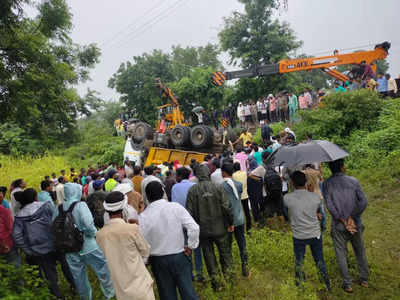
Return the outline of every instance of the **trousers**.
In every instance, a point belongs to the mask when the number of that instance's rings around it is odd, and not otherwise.
[[[250,214],[249,203],[249,199],[242,199],[241,202],[245,215],[246,221],[246,232],[247,232],[251,229],[252,225],[251,215]]]
[[[358,270],[362,281],[368,281],[369,274],[369,270],[363,239],[363,234],[364,228],[363,226],[358,232],[353,235],[347,231],[339,231],[333,228],[332,229],[331,234],[339,268],[343,281],[343,285],[347,287],[351,286],[352,281],[351,277],[349,273],[347,259],[347,243],[350,242],[356,257]]]
[[[306,247],[308,245],[310,246],[313,258],[316,265],[322,278],[326,285],[329,290],[330,288],[330,282],[328,277],[323,255],[322,236],[318,238],[303,239],[305,240],[293,238],[294,251],[295,257],[295,271],[296,279],[300,281],[305,281],[305,276],[303,270],[304,259],[305,255]]]
[[[244,225],[238,225],[240,226],[235,226],[234,231],[233,233],[229,233],[230,239],[232,244],[232,235],[234,235],[236,242],[238,246],[242,263],[243,264],[247,264],[248,262],[248,256],[247,252],[245,235],[244,230]]]
[[[160,300],[178,300],[177,291],[177,287],[182,300],[196,300],[198,299],[193,287],[192,278],[192,266],[190,258],[188,257],[183,253],[161,256],[151,256],[151,266],[156,282],[160,298]]]
[[[81,299],[88,300],[92,300],[92,291],[88,277],[86,265],[89,265],[93,270],[97,276],[99,280],[101,289],[106,300],[113,297],[115,293],[109,270],[107,266],[106,260],[101,250],[98,247],[97,249],[87,254],[81,255],[78,253],[66,253],[66,259],[70,268],[72,275],[74,279],[76,289],[79,294]]]
[[[55,252],[51,252],[46,254],[38,256],[31,256],[28,263],[38,265],[41,273],[42,277],[45,277],[49,284],[50,291],[55,297],[60,298],[62,297],[61,291],[59,287],[58,282],[57,261],[56,254]]]
[[[200,237],[200,245],[202,249],[204,258],[209,276],[211,277],[212,284],[215,288],[219,284],[218,279],[219,269],[216,257],[214,250],[214,245],[216,245],[219,253],[219,258],[223,274],[228,274],[233,264],[231,241],[228,232],[226,234],[220,237]]]

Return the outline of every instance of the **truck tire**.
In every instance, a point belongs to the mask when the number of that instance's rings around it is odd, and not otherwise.
[[[153,130],[150,125],[144,122],[140,122],[136,124],[132,131],[132,138],[134,139],[135,143],[140,143],[146,139],[153,139]]]
[[[189,145],[190,143],[191,132],[189,127],[182,126],[180,125],[176,125],[172,130],[170,134],[170,138],[173,145],[177,147],[180,147]]]
[[[211,130],[206,126],[202,125],[198,125],[194,127],[193,127],[191,131],[191,142],[194,148],[198,149],[205,148],[212,145],[213,139],[213,134]]]

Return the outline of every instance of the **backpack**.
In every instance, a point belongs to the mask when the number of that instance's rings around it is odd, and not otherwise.
[[[79,201],[72,203],[68,210],[66,211],[63,210],[63,206],[61,203],[58,207],[59,213],[55,219],[52,226],[52,230],[54,234],[55,238],[55,246],[56,250],[62,252],[62,253],[79,252],[82,248],[84,240],[83,234],[78,228],[75,223],[74,217],[72,213],[75,206]]]
[[[264,178],[264,182],[266,191],[270,195],[278,192],[282,193],[282,181],[280,175],[274,170],[270,168],[267,168]]]

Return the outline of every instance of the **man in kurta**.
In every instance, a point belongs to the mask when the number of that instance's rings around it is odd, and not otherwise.
[[[124,206],[128,201],[127,196],[118,191],[109,194],[106,198],[104,204],[105,210],[109,213],[110,219],[109,224],[104,226],[96,235],[96,239],[107,260],[108,265],[112,278],[117,299],[122,300],[140,299],[143,300],[155,300],[153,289],[153,281],[151,276],[145,266],[144,260],[147,260],[150,254],[150,247],[141,234],[139,228],[136,224],[128,224],[123,220],[122,211]]]

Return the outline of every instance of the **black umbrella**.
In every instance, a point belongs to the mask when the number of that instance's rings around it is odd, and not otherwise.
[[[311,142],[306,143],[302,143],[294,146],[283,146],[279,148],[274,152],[270,156],[267,161],[269,165],[270,163],[275,166],[283,166],[292,167],[319,162],[327,162],[332,161],[343,158],[348,156],[349,154],[338,146],[328,141],[322,140],[316,140]]]

